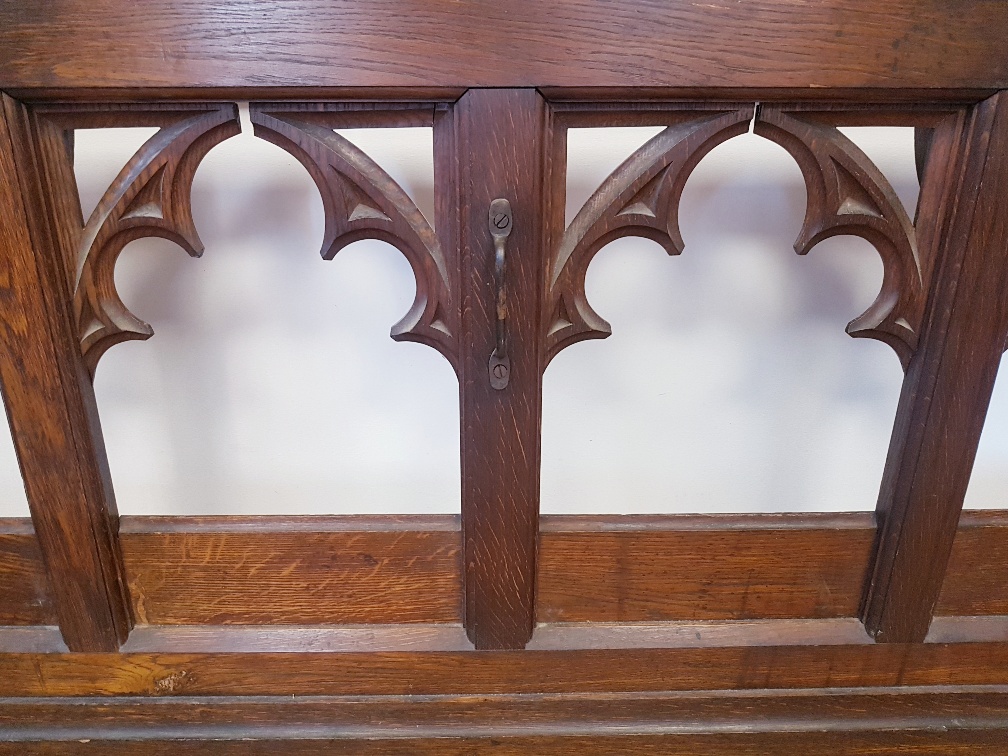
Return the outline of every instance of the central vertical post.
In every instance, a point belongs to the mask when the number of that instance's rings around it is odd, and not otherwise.
[[[534,624],[535,576],[538,531],[542,349],[539,315],[546,257],[544,226],[549,200],[546,158],[550,128],[549,109],[541,96],[533,89],[471,89],[454,105],[449,122],[452,135],[439,134],[442,147],[451,149],[458,206],[456,225],[461,266],[461,313],[460,356],[462,510],[464,565],[465,625],[470,639],[478,649],[521,649],[530,639]],[[496,208],[510,208],[510,230],[492,229],[491,204]]]

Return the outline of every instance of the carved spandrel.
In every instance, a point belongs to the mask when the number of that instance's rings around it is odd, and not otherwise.
[[[192,220],[191,190],[194,174],[201,160],[213,146],[240,132],[237,106],[227,105],[213,110],[197,110],[194,115],[186,114],[165,125],[140,148],[118,175],[101,199],[84,228],[79,247],[74,289],[74,310],[83,358],[92,378],[101,355],[113,345],[128,340],[145,340],[153,334],[152,328],[128,310],[116,290],[114,274],[117,259],[125,246],[136,239],[152,236],[165,238],[178,244],[191,256],[199,257],[204,250]]]
[[[671,255],[682,253],[683,245],[678,222],[678,207],[685,183],[693,169],[705,155],[720,143],[747,130],[753,114],[752,105],[734,110],[703,113],[695,119],[669,126],[642,146],[611,174],[584,205],[565,232],[551,261],[544,317],[546,336],[547,363],[566,346],[586,339],[607,337],[612,332],[609,324],[594,311],[585,297],[585,280],[587,270],[595,254],[610,241],[626,236],[641,236],[656,241]]]
[[[914,225],[889,182],[865,154],[834,126],[802,119],[777,107],[763,106],[758,112],[754,126],[756,133],[782,146],[798,163],[806,182],[808,200],[804,223],[794,246],[797,253],[804,255],[821,240],[838,235],[854,235],[865,239],[877,249],[883,261],[883,280],[881,290],[872,305],[861,315],[850,322],[846,329],[851,336],[874,338],[889,344],[897,353],[905,369],[917,346],[927,293],[926,282],[930,276],[919,256]]]
[[[369,238],[385,241],[400,250],[410,263],[416,282],[416,295],[410,310],[391,330],[391,337],[398,341],[413,341],[437,348],[457,370],[457,350],[454,340],[459,316],[452,292],[447,265],[434,231],[410,197],[386,172],[351,142],[316,120],[300,119],[288,112],[271,112],[253,105],[250,114],[256,135],[273,143],[295,156],[313,177],[321,195],[325,217],[325,231],[321,253],[324,259],[332,259],[340,249],[358,240]]]

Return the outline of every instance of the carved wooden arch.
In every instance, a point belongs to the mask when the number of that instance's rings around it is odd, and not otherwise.
[[[794,249],[804,255],[819,241],[837,234],[859,235],[874,245],[884,261],[882,290],[867,311],[847,325],[848,334],[879,339],[894,348],[905,369],[915,349],[926,296],[926,287],[917,250],[914,226],[889,183],[863,152],[832,125],[804,121],[780,108],[755,108],[754,131],[782,146],[796,159],[805,179],[808,197],[805,221]],[[671,256],[682,253],[683,245],[678,223],[679,203],[687,178],[703,157],[719,144],[746,131],[754,116],[752,105],[702,116],[667,128],[636,151],[602,183],[566,229],[551,260],[544,314],[547,364],[560,350],[580,340],[609,337],[612,328],[588,303],[584,288],[587,270],[596,253],[609,242],[625,236],[638,235],[659,242]]]
[[[81,351],[89,373],[93,378],[99,358],[113,345],[128,340],[145,340],[153,334],[151,326],[138,318],[126,308],[115,287],[114,271],[117,259],[127,243],[143,237],[158,236],[175,242],[192,256],[199,257],[204,250],[192,220],[191,191],[194,174],[202,159],[212,147],[240,132],[237,105],[195,106],[168,117],[160,129],[135,153],[104,194],[84,228],[78,249],[73,298],[74,311]]]
[[[252,103],[250,117],[256,135],[280,147],[298,159],[311,175],[321,194],[325,218],[325,229],[321,253],[325,260],[333,259],[338,251],[356,241],[371,238],[387,242],[403,253],[412,268],[416,284],[416,295],[410,310],[391,330],[391,337],[398,341],[413,341],[433,347],[445,357],[458,372],[458,353],[455,339],[459,315],[449,276],[449,268],[434,230],[410,197],[388,174],[360,149],[333,130],[341,124],[328,117],[321,105],[317,111],[300,111],[273,105]]]

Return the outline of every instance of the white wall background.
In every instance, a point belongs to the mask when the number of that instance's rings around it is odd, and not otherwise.
[[[195,261],[166,241],[144,239],[128,246],[117,268],[117,283],[127,305],[156,329],[152,340],[119,345],[103,356],[95,386],[120,510],[129,514],[458,512],[458,385],[449,364],[431,348],[389,340],[388,329],[409,308],[415,288],[410,268],[398,251],[379,242],[358,242],[327,263],[319,257],[323,223],[319,196],[305,169],[280,149],[244,133],[213,149],[196,173],[193,214],[207,251]],[[611,339],[574,345],[554,359],[544,377],[542,504],[543,512],[657,512],[866,510],[874,507],[902,376],[896,355],[880,343],[846,337],[843,326],[871,303],[881,283],[881,263],[873,248],[859,239],[831,239],[801,259],[790,250],[804,214],[805,194],[800,171],[782,149],[752,134],[717,147],[698,167],[686,187],[680,212],[686,252],[674,259],[646,240],[618,240],[600,253],[588,272],[588,298],[614,328]],[[392,174],[432,220],[432,141],[429,129],[344,131]],[[604,129],[569,133],[568,221],[608,173],[657,129]],[[76,168],[86,216],[123,164],[153,130],[78,131]],[[1008,469],[1008,389],[996,392],[969,496],[969,506],[997,506]],[[917,191],[910,129],[848,129],[893,183],[912,216]],[[28,514],[10,438],[0,433],[0,515]]]

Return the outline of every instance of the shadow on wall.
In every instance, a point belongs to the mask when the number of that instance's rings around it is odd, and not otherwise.
[[[327,263],[318,256],[322,235],[321,203],[312,181],[293,157],[245,133],[212,150],[196,176],[193,213],[207,252],[197,261],[162,240],[143,240],[126,247],[116,277],[126,304],[155,328],[154,339],[115,346],[98,365],[96,388],[120,510],[132,514],[457,512],[459,508],[458,387],[449,363],[427,346],[390,341],[387,330],[409,308],[414,292],[413,274],[401,253],[380,242],[358,242]],[[671,260],[653,242],[626,238],[603,250],[588,272],[588,299],[614,326],[611,339],[574,345],[554,359],[544,378],[542,493],[545,513],[855,510],[873,508],[902,377],[897,357],[883,344],[846,337],[843,326],[872,302],[881,281],[881,261],[867,242],[847,237],[827,240],[802,259],[790,251],[804,212],[805,194],[800,172],[782,149],[750,134],[721,145],[698,166],[684,193],[680,220],[687,251]],[[401,183],[433,222],[431,130],[345,132]],[[570,134],[569,219],[614,167],[655,130],[606,130]],[[145,135],[134,129],[78,133],[77,168],[86,213]],[[851,134],[887,174],[912,214],[917,192],[909,130],[851,130]],[[12,448],[0,449],[0,515],[27,514]]]

